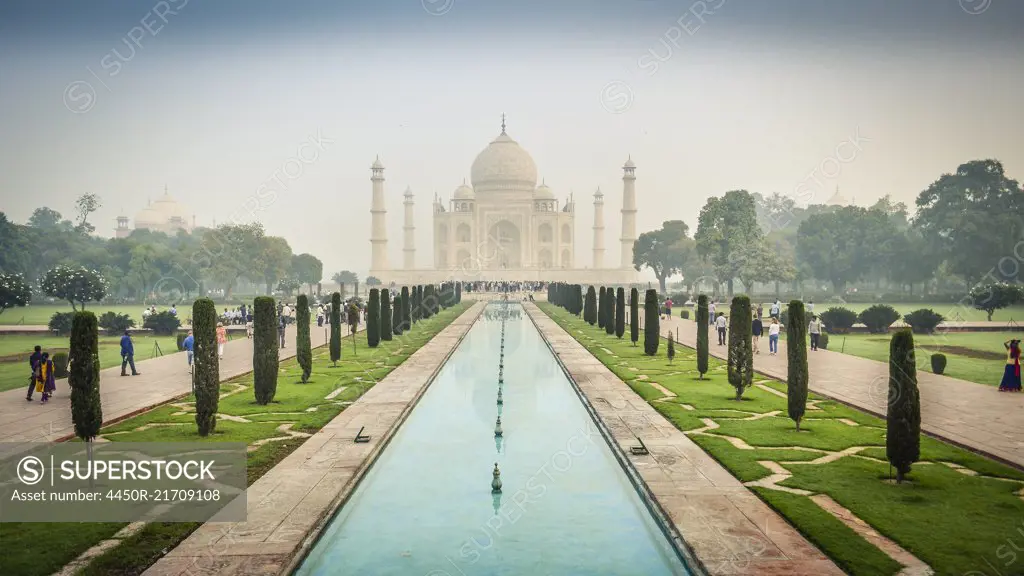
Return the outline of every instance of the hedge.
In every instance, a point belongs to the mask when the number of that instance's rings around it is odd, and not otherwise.
[[[276,393],[279,365],[279,340],[277,330],[277,316],[274,298],[266,296],[255,297],[253,305],[254,326],[253,339],[253,356],[254,394],[257,404],[265,405],[272,401]]]
[[[204,437],[215,431],[216,417],[219,401],[219,360],[216,337],[217,315],[215,303],[210,298],[200,298],[194,302],[192,311],[193,351],[193,387],[196,400],[196,412],[195,419],[199,434]]]

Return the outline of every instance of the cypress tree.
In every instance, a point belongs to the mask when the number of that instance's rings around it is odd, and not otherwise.
[[[76,436],[87,442],[91,442],[99,432],[102,422],[102,411],[100,395],[100,367],[98,355],[98,320],[92,312],[78,311],[73,316],[69,355],[70,368],[68,376],[68,382],[71,388],[71,403],[72,417]]]
[[[644,338],[644,350],[646,355],[653,356],[657,353],[659,345],[660,333],[660,317],[658,305],[658,297],[656,289],[647,289],[645,296],[645,300],[644,311],[645,315]]]
[[[582,288],[581,284],[576,284],[574,291],[575,292],[574,299],[574,309],[573,313],[578,317],[580,316],[584,308],[584,304]]]
[[[615,334],[615,324],[616,310],[615,291],[613,288],[609,287],[606,290],[606,295],[607,305],[605,325],[606,334],[611,335]]]
[[[312,353],[310,335],[310,311],[308,302],[308,298],[305,294],[301,294],[297,297],[296,304],[296,355],[297,361],[302,370],[301,382],[304,383],[308,382],[312,369]]]
[[[462,299],[462,282],[456,282],[455,287],[455,303],[457,304],[461,303]]]
[[[331,360],[336,367],[337,361],[341,359],[341,321],[342,316],[341,312],[342,304],[341,294],[338,292],[333,292],[331,298],[330,327],[330,343],[329,348]]]
[[[749,297],[742,295],[737,295],[732,300],[730,309],[728,343],[728,380],[736,390],[736,401],[740,400],[745,389],[752,384],[753,376],[752,329],[752,315]]]
[[[410,318],[413,323],[418,322],[420,317],[420,307],[419,309],[420,296],[419,292],[420,286],[412,286],[410,296],[411,296],[410,307]]]
[[[592,326],[597,322],[597,315],[596,294],[593,286],[589,286],[586,295],[584,306],[584,320]]]
[[[890,344],[888,405],[887,412],[887,429],[886,444],[887,458],[897,472],[897,483],[901,483],[911,469],[911,465],[920,458],[920,400],[916,374],[916,366],[913,336],[910,329],[904,329],[894,333]]]
[[[805,413],[808,390],[809,375],[808,371],[806,333],[807,325],[803,303],[798,300],[794,300],[789,303],[788,309],[787,334],[787,360],[788,364],[787,381],[788,415],[796,424],[796,430],[800,431],[800,422]]]
[[[278,350],[279,340],[277,330],[278,321],[274,299],[265,295],[254,299],[253,311],[254,315],[253,365],[254,381],[254,393],[257,404],[265,405],[272,401],[276,393],[279,365],[279,357]]]
[[[382,289],[380,292],[380,329],[381,341],[392,341],[392,331],[393,321],[389,289]]]
[[[616,293],[615,320],[615,336],[620,339],[623,337],[625,330],[625,292],[623,288],[619,287]]]
[[[599,288],[597,306],[597,321],[598,327],[603,329],[605,327],[606,319],[607,305],[606,290],[603,286]]]
[[[630,336],[632,344],[635,347],[639,337],[639,294],[637,288],[631,288],[630,297]]]
[[[196,412],[195,419],[200,436],[206,436],[215,431],[217,410],[219,401],[219,357],[217,353],[216,331],[217,315],[214,302],[208,298],[199,298],[194,303],[192,313],[194,374],[193,375],[193,387],[196,400],[195,404]]]
[[[674,358],[675,354],[675,350],[674,335],[672,331],[673,330],[669,330],[667,340],[667,355],[670,365]]]
[[[397,293],[392,303],[392,320],[391,324],[392,328],[392,334],[397,336],[402,334],[402,321],[401,298]]]
[[[709,313],[708,298],[705,294],[698,297],[698,302],[696,314],[697,332],[696,348],[697,356],[697,368],[701,380],[708,371],[709,366],[708,362],[709,348]]]
[[[369,291],[366,326],[367,343],[369,347],[373,348],[377,347],[380,341],[380,293],[377,288],[373,288]]]
[[[402,328],[403,332],[411,330],[411,307],[409,287],[403,286],[401,290],[401,306]]]

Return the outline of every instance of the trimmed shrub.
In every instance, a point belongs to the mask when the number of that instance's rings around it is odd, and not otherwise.
[[[660,338],[660,312],[658,302],[658,295],[656,289],[647,289],[645,296],[645,305],[644,348],[645,354],[651,356],[655,355],[658,350]]]
[[[332,363],[336,366],[337,361],[341,359],[341,315],[342,301],[340,292],[334,292],[331,297],[330,328],[329,352]]]
[[[169,311],[163,311],[155,314],[152,314],[145,318],[143,325],[144,328],[152,330],[155,335],[169,335],[174,334],[181,325],[180,319]]]
[[[263,296],[255,298],[253,305],[254,327],[253,357],[254,393],[256,402],[261,405],[265,405],[272,401],[276,393],[279,365],[277,318],[275,303],[272,297]]]
[[[752,315],[749,297],[742,295],[737,295],[732,300],[730,309],[728,341],[728,379],[736,391],[735,400],[740,400],[744,391],[752,384],[753,376],[752,325]]]
[[[63,352],[57,352],[51,357],[54,367],[54,376],[58,379],[68,377],[68,363],[69,357],[67,353]]]
[[[458,281],[455,285],[455,303],[457,304],[461,303],[462,299],[462,283]],[[404,305],[406,295],[405,293],[405,289],[404,287],[401,297]]]
[[[701,380],[708,371],[709,367],[708,357],[709,351],[709,315],[708,298],[705,294],[698,297],[696,315],[695,319],[697,326],[697,338],[696,342],[697,362],[697,369]]]
[[[397,336],[402,334],[402,322],[401,297],[397,294],[396,294],[392,303],[392,335]]]
[[[904,321],[910,326],[914,333],[921,334],[930,334],[934,332],[936,328],[944,319],[942,315],[937,313],[930,309],[918,309],[904,316]]]
[[[818,347],[822,349],[828,349],[829,340],[829,336],[827,332],[822,332],[819,337]]]
[[[192,312],[194,366],[193,385],[196,401],[195,406],[196,410],[195,419],[200,436],[207,436],[215,431],[216,417],[219,401],[219,361],[216,337],[217,314],[214,302],[208,298],[200,298],[194,302]]]
[[[615,323],[616,311],[615,290],[609,286],[606,290],[606,300],[607,300],[605,316],[605,328],[606,334],[611,335],[615,334]]]
[[[99,327],[105,330],[108,335],[115,335],[122,334],[127,330],[135,326],[135,321],[127,314],[118,314],[112,311],[108,311],[101,315],[98,320]]]
[[[380,294],[380,336],[382,341],[392,341],[393,320],[389,289],[381,289]]]
[[[807,340],[806,333],[808,324],[805,314],[803,302],[794,300],[789,303],[788,310],[789,317],[793,322],[787,326],[787,360],[788,364],[787,381],[788,415],[796,423],[796,430],[800,431],[800,422],[805,414],[809,379],[807,356]]]
[[[680,314],[680,317],[685,320],[688,320],[690,317],[690,312],[687,310],[682,310]]]
[[[945,355],[941,353],[931,354],[930,360],[933,373],[941,375],[943,374],[947,364],[947,359]]]
[[[639,294],[637,288],[631,288],[630,295],[630,338],[633,346],[635,346],[639,338]]]
[[[71,411],[76,436],[84,441],[91,442],[99,432],[102,422],[102,411],[100,393],[100,364],[98,354],[98,324],[96,316],[92,312],[81,311],[74,313],[72,323],[69,360],[71,364],[68,379],[71,390]]]
[[[582,287],[579,283],[574,286],[574,305],[573,312],[578,318],[583,311],[584,304]]]
[[[920,400],[917,384],[916,367],[913,336],[910,330],[903,329],[893,335],[890,346],[886,447],[887,458],[897,472],[897,483],[901,483],[911,469],[911,465],[920,458]]]
[[[71,333],[73,324],[74,312],[56,312],[51,317],[48,323],[48,327],[51,331],[55,331],[62,335],[67,335]]]
[[[667,339],[667,357],[669,361],[669,364],[671,364],[675,356],[675,348],[674,335],[671,329],[670,331],[669,329]]]
[[[376,288],[370,288],[369,295],[367,313],[366,328],[367,342],[369,347],[373,348],[377,347],[380,341],[380,291]]]
[[[825,325],[825,327],[830,333],[843,334],[848,333],[850,329],[857,320],[857,314],[847,308],[839,307],[832,307],[820,315],[820,318]],[[787,329],[789,329],[789,324],[784,323]]]
[[[607,305],[606,288],[600,286],[598,294],[598,315],[597,319],[598,327],[603,329],[606,324]]]
[[[410,293],[408,287],[402,287],[400,294],[401,303],[402,333],[411,329],[411,310]],[[461,303],[461,288],[459,288],[457,292],[457,301]],[[461,286],[460,282],[457,286]]]
[[[623,288],[619,287],[616,292],[615,321],[614,331],[617,338],[621,339],[625,332],[625,292]]]
[[[584,320],[592,326],[597,322],[597,306],[595,290],[593,286],[589,286],[587,291],[584,306]]]
[[[888,305],[876,304],[860,312],[857,319],[866,326],[871,333],[876,334],[882,334],[887,333],[891,324],[900,318],[899,312],[894,308]]]
[[[297,326],[296,339],[296,354],[297,362],[302,369],[301,382],[304,383],[308,382],[312,369],[312,353],[310,335],[310,311],[308,301],[308,296],[301,294],[297,297],[296,304],[296,322]]]

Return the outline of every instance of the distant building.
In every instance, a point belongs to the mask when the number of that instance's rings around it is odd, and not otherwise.
[[[130,225],[128,216],[119,215],[116,220],[117,224],[115,234],[116,238],[124,238],[130,235],[133,230],[140,229],[163,232],[171,235],[175,234],[180,230],[191,232],[195,227],[195,215],[189,216],[186,207],[171,197],[165,186],[164,194],[154,202],[150,203],[136,214]]]

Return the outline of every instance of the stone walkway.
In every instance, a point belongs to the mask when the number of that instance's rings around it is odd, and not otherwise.
[[[140,375],[120,377],[120,365],[102,370],[100,386],[104,425],[191,392],[191,380],[185,354],[175,353],[135,363]],[[74,435],[70,405],[70,389],[65,379],[57,382],[56,396],[44,405],[39,402],[39,394],[34,394],[34,402],[25,402],[25,387],[0,393],[0,443],[56,441]],[[224,381],[252,371],[252,340],[242,337],[229,341],[225,346],[225,355],[220,364],[220,380]],[[286,348],[279,351],[282,359],[294,357],[296,329],[291,325],[286,332]],[[311,341],[313,348],[323,344],[328,340],[325,329],[312,326]],[[16,449],[9,443],[5,451]]]
[[[934,374],[923,368],[919,357],[918,379],[921,401],[922,429],[931,434],[1024,468],[1024,439],[1019,434],[1024,427],[1024,394],[1001,393],[994,387]],[[810,390],[882,417],[886,414],[888,393],[888,364],[827,350],[808,351]],[[755,356],[754,366],[756,371],[784,382],[787,376],[787,360],[784,341],[780,341],[780,354],[773,356],[768,355],[767,335],[760,342],[761,354]],[[696,347],[696,325],[694,321],[674,317],[660,321],[663,336],[671,329],[680,343],[690,347]],[[727,346],[717,346],[717,339],[712,328],[710,335],[709,353],[718,358],[727,359]],[[832,343],[836,343],[839,338],[834,336]]]
[[[679,534],[709,574],[775,574],[821,576],[844,574],[837,566],[697,445],[633,391],[572,337],[533,304],[523,304],[528,312],[641,477],[658,504],[671,520]],[[637,436],[642,437],[651,454],[642,456],[629,455]]]
[[[226,575],[273,574],[290,573],[309,547],[331,513],[345,500],[390,438],[410,412],[437,372],[468,331],[486,305],[479,301],[438,334],[382,380],[253,484],[247,491],[247,521],[228,523],[207,522],[144,573],[150,576],[176,576],[186,574]],[[372,439],[367,443],[354,443],[354,436],[363,426]]]

